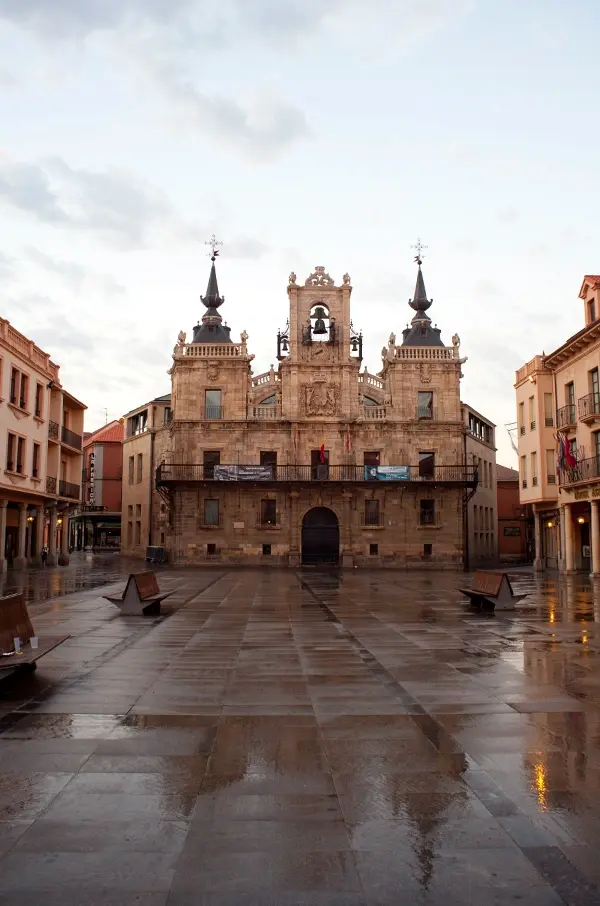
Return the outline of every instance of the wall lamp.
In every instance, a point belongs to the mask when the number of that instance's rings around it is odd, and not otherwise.
[[[57,526],[61,526],[63,522],[62,516],[57,519]]]
[[[536,383],[536,379],[534,375],[529,375],[528,379],[530,383],[534,384]]]
[[[586,520],[585,519],[583,516],[579,516],[581,517],[578,517],[577,522],[580,524],[584,524]]]

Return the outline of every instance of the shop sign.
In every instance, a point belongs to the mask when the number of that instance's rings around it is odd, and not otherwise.
[[[365,480],[394,481],[408,481],[410,477],[409,466],[364,466],[364,467],[364,476]]]
[[[503,530],[504,537],[513,536],[521,536],[521,526],[505,526]]]
[[[91,452],[89,458],[89,492],[88,497],[90,506],[95,504],[95,453]]]

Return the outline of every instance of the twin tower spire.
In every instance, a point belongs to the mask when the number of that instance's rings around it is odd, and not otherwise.
[[[213,237],[207,244],[212,247],[211,267],[205,296],[201,296],[201,301],[207,309],[201,320],[193,329],[193,343],[231,343],[230,328],[223,324],[223,320],[218,310],[225,300],[219,293],[215,264],[219,251],[217,247],[220,243]],[[428,346],[444,346],[439,328],[432,326],[430,317],[426,313],[432,303],[427,297],[422,270],[421,245],[419,240],[417,247],[418,253],[415,258],[418,268],[414,297],[408,304],[416,312],[410,325],[403,330],[402,346],[423,347]]]

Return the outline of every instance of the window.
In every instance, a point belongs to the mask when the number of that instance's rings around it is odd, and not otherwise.
[[[271,477],[275,477],[276,473],[277,461],[277,451],[260,451],[260,465],[270,467],[271,471]]]
[[[526,457],[524,454],[521,458],[521,480],[523,488],[527,488],[527,462]]]
[[[137,483],[141,483],[143,476],[143,454],[137,454]]]
[[[377,556],[378,554],[378,544],[376,543],[371,543],[369,547],[369,552],[370,556]]]
[[[262,552],[263,556],[270,556],[272,551],[271,548],[271,544],[269,543],[263,543],[262,548]]]
[[[38,383],[36,384],[35,407],[35,416],[41,419],[43,410],[43,391],[44,389],[42,384]]]
[[[534,430],[536,426],[535,411],[535,396],[531,396],[529,399],[529,416],[530,426],[531,430]]]
[[[380,523],[380,500],[372,499],[365,500],[364,525],[378,526]]]
[[[420,525],[433,525],[435,522],[435,501],[431,499],[420,499]]]
[[[131,519],[133,518],[133,505],[128,505],[128,518]]]
[[[484,425],[484,439],[486,443],[491,444],[492,442],[492,430],[491,426],[487,425]]]
[[[164,422],[163,420],[164,425],[170,425],[172,421],[172,409],[169,407],[165,407],[164,412]]]
[[[433,547],[431,543],[425,543],[423,547],[423,556],[427,558],[431,556],[432,554]]]
[[[272,499],[261,499],[261,506],[260,517],[262,525],[275,525],[277,522],[277,515],[276,500]]]
[[[127,547],[131,547],[132,543],[133,527],[133,523],[129,520],[127,527]]]
[[[329,456],[329,450],[311,450],[311,480],[323,480],[327,479],[329,474],[328,470]]]
[[[134,436],[144,433],[147,429],[148,412],[146,410],[128,419],[128,424],[127,437]]]
[[[417,414],[419,419],[433,419],[433,393],[426,391],[418,391],[418,410]]]
[[[12,368],[11,373],[10,396],[10,401],[13,405],[17,405],[17,399],[19,391],[19,374],[18,369]]]
[[[525,426],[525,421],[524,402],[519,403],[519,430],[520,434],[524,434],[526,429]]]
[[[433,479],[435,470],[435,453],[431,451],[419,451],[418,457],[419,471],[419,477],[426,479]]]
[[[380,466],[380,451],[370,451],[368,452],[364,452],[363,457],[363,464],[366,466]]]
[[[598,458],[600,458],[600,431],[598,431],[593,434],[592,443],[593,441],[594,455]]]
[[[565,395],[566,407],[568,407],[568,417],[566,421],[563,418],[563,424],[575,424],[575,394],[574,383],[571,382],[565,385]]]
[[[141,523],[140,521],[136,521],[135,526],[135,544],[138,545],[141,543]]]
[[[592,401],[593,407],[592,411],[597,415],[600,411],[600,392],[599,373],[599,369],[595,368],[590,373],[590,382],[592,397]]]
[[[537,453],[532,451],[531,456],[531,466],[532,486],[537,486],[538,482],[537,473]]]
[[[478,527],[478,506],[474,504],[473,511],[473,517],[474,515],[473,524],[474,530],[477,531]]]
[[[219,499],[204,499],[204,525],[211,526],[218,526],[220,523]]]
[[[546,449],[546,468],[547,480],[548,484],[556,484],[556,458],[555,451],[551,449]]]
[[[136,512],[136,517],[137,519],[141,519],[142,508],[142,504],[136,504],[135,508]]]
[[[25,439],[22,437],[18,437],[17,440],[16,468],[15,470],[17,473],[24,474],[25,450]]]
[[[214,466],[220,464],[220,451],[213,451],[207,450],[203,452],[203,471],[205,480],[214,478]]]
[[[7,442],[7,452],[6,469],[11,472],[15,470],[15,460],[16,446],[17,440],[16,435],[9,432]]]
[[[553,398],[552,393],[544,393],[544,416],[545,426],[549,427],[553,426]]]
[[[214,543],[208,543],[206,546],[206,550],[207,556],[212,556],[216,555],[217,551],[216,544]]]
[[[205,419],[222,419],[222,394],[221,390],[205,390]]]
[[[133,484],[134,480],[134,476],[135,460],[134,456],[129,456],[129,484]]]
[[[595,299],[591,298],[587,303],[588,319],[588,324],[589,324],[596,320],[596,310]]]
[[[40,452],[41,448],[39,443],[33,443],[32,466],[32,478],[39,478],[40,458]]]
[[[160,534],[160,544],[163,545],[164,545],[165,541],[165,534],[166,533],[162,532]]]
[[[19,405],[21,409],[28,410],[29,394],[29,379],[27,375],[21,374],[20,388],[19,399]]]

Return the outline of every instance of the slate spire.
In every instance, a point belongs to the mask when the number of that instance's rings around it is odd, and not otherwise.
[[[414,296],[413,300],[409,300],[409,306],[416,312],[411,322],[411,326],[406,328],[403,332],[403,346],[425,347],[432,346],[443,346],[439,328],[431,326],[431,320],[426,312],[431,306],[433,300],[428,300],[422,270],[422,262],[420,241],[418,241],[417,254],[414,260],[418,267]]]
[[[218,311],[219,307],[224,303],[225,298],[220,296],[218,285],[215,262],[219,252],[217,246],[220,245],[213,234],[212,239],[207,243],[212,248],[211,267],[205,296],[200,297],[201,302],[207,309],[201,320],[194,328],[192,343],[231,343],[230,328],[223,325],[221,316]]]

